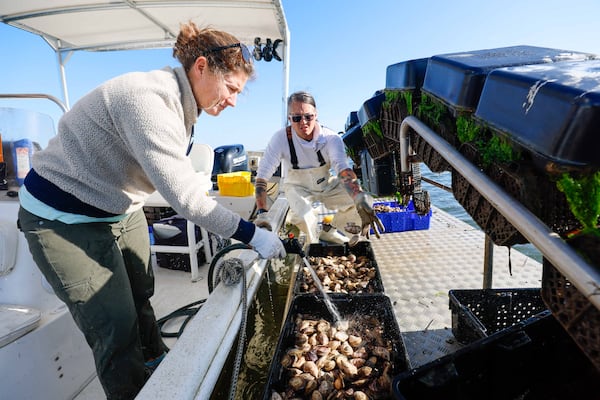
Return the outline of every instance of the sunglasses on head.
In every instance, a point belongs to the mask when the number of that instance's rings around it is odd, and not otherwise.
[[[297,123],[304,119],[307,122],[309,122],[313,120],[315,116],[315,114],[305,114],[303,115],[291,115],[291,118],[292,122]]]
[[[234,43],[234,44],[212,48],[205,50],[203,53],[205,56],[210,53],[216,52],[232,48],[238,47],[241,49],[242,57],[245,63],[247,63],[247,64],[252,62],[252,56],[247,46],[241,43]]]

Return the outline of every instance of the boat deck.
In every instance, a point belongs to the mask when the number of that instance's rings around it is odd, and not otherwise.
[[[455,289],[481,289],[483,285],[483,268],[485,236],[481,231],[433,206],[430,229],[383,234],[380,239],[372,239],[371,243],[381,274],[385,291],[393,305],[409,358],[410,365],[414,368],[459,349],[461,345],[454,338],[451,331],[452,323],[448,292]],[[510,251],[512,276],[509,272],[509,250],[505,247],[494,246],[493,279],[492,288],[510,288],[541,287],[542,268],[539,262],[514,249]]]
[[[166,269],[158,266],[154,262],[155,284],[155,293],[151,300],[156,315],[158,319],[168,316],[175,311],[181,308],[208,297],[209,293],[207,280],[209,264],[204,264],[199,267],[199,279],[196,281],[191,281],[191,273],[183,271]],[[102,388],[96,376],[85,388],[85,389],[76,396],[74,400],[102,400],[106,398]],[[185,318],[186,317],[176,317],[169,320],[163,327],[163,332],[172,333],[176,333],[179,329]],[[177,340],[177,338],[163,338],[169,348],[173,348]]]
[[[460,348],[461,344],[456,341],[452,335],[448,291],[455,289],[481,289],[483,285],[484,234],[476,228],[452,216],[443,210],[433,207],[429,229],[382,234],[380,239],[373,238],[371,242],[381,274],[385,291],[393,304],[411,367],[415,368]],[[156,291],[152,300],[157,316],[161,318],[182,307],[208,296],[207,280],[208,263],[199,268],[200,280],[192,283],[189,273],[156,267]],[[539,262],[514,249],[510,252],[512,275],[508,271],[509,253],[507,248],[494,246],[493,288],[540,287],[542,267]],[[76,399],[81,400],[95,400],[103,398],[102,390],[96,378]],[[172,332],[177,330],[181,319],[173,319],[171,326],[166,325],[163,331]],[[176,339],[166,338],[167,344],[172,348]]]

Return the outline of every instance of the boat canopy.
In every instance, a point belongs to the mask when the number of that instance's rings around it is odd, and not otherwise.
[[[54,49],[58,56],[65,101],[68,108],[68,94],[64,72],[64,65],[73,51],[111,51],[170,47],[174,44],[181,24],[191,20],[201,27],[208,26],[229,32],[249,46],[272,46],[277,42],[277,56],[283,61],[284,99],[287,95],[289,63],[289,32],[282,5],[280,0],[215,0],[211,1],[201,0],[54,0],[50,2],[36,0],[0,1],[0,22],[16,27],[40,36]]]
[[[0,2],[0,21],[41,36],[57,51],[85,50],[94,51],[168,47],[172,46],[177,36],[180,24],[191,20],[201,26],[211,26],[231,33],[247,44],[253,44],[256,37],[274,39],[287,39],[287,26],[280,0],[263,0],[241,1],[236,0],[194,1],[178,0],[174,1],[156,0],[133,1],[129,0],[54,0],[50,2],[41,2],[37,0],[20,0],[20,1]]]

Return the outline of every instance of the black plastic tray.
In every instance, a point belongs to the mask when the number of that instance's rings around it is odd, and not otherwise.
[[[389,344],[391,365],[390,380],[398,374],[409,369],[405,348],[391,302],[386,295],[372,295],[340,299],[333,299],[332,302],[343,318],[374,317],[382,331],[381,338]],[[263,399],[270,400],[273,391],[283,392],[288,381],[287,372],[280,362],[287,351],[295,346],[296,336],[295,321],[301,314],[304,318],[317,319],[324,319],[332,323],[333,319],[322,299],[311,296],[302,296],[294,299],[290,306],[269,371],[269,375],[264,394]],[[393,399],[391,384],[388,396],[387,390],[380,399]],[[382,373],[381,360],[375,364],[374,373]],[[299,398],[303,398],[300,394]]]
[[[358,112],[358,117],[361,127],[368,123],[370,121],[374,119],[378,119],[380,116],[381,107],[385,99],[385,93],[382,91],[377,91],[371,98],[365,101],[361,107]]]
[[[428,60],[427,58],[422,58],[396,63],[388,66],[386,70],[386,89],[402,90],[409,89],[420,89],[422,86],[424,81]]]
[[[460,343],[470,343],[507,328],[517,323],[527,319],[547,309],[541,297],[541,288],[519,288],[517,289],[477,289],[449,290],[449,307],[452,313],[452,333]]]
[[[347,147],[357,150],[358,149],[365,149],[366,145],[363,138],[363,133],[362,129],[360,125],[353,125],[352,127],[348,128],[344,134],[342,135],[342,139]]]
[[[494,69],[505,67],[546,63],[560,61],[588,59],[592,55],[588,54],[557,49],[529,46],[513,46],[509,47],[454,53],[434,56],[429,59],[423,86],[423,91],[441,100],[457,111],[465,111],[472,112],[476,109],[486,77]]]
[[[358,116],[358,112],[356,111],[352,111],[348,116],[345,125],[344,130],[346,131],[350,128],[358,124],[359,124]]]
[[[311,244],[307,252],[307,256],[319,257],[334,256],[347,256],[350,254],[357,256],[366,256],[369,260],[369,267],[375,269],[375,276],[370,279],[366,287],[358,292],[352,293],[348,293],[329,291],[326,293],[331,297],[339,297],[367,295],[383,293],[384,289],[380,272],[370,242],[358,242],[353,248],[346,245],[333,245]],[[314,292],[307,291],[303,288],[303,284],[308,283],[302,270],[305,264],[301,263],[300,268],[297,274],[294,286],[294,295],[302,295],[313,294],[319,296],[323,295],[315,288]]]
[[[598,398],[600,391],[600,374],[549,312],[545,311],[535,316],[420,367],[403,373],[394,378],[393,387],[396,400],[478,400],[482,399],[495,400],[553,400]]]
[[[597,131],[600,124],[600,59],[575,62],[564,62],[533,66],[515,67],[498,69],[490,73],[484,86],[479,104],[475,113],[475,118],[482,121],[493,129],[504,134],[524,147],[544,157],[563,164],[588,165],[600,166],[600,158],[598,154],[600,147],[600,136]]]

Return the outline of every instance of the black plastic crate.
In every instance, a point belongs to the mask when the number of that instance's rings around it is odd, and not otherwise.
[[[426,57],[421,59],[415,59],[397,63],[388,66],[386,70],[386,89],[404,90],[407,89],[420,89],[422,86],[424,81],[428,60]]]
[[[489,74],[484,86],[475,116],[478,120],[534,153],[561,164],[600,166],[598,151],[600,147],[600,137],[597,132],[600,121],[600,60],[554,63],[539,65],[534,68],[528,66],[497,69]],[[530,95],[535,88],[535,96]]]
[[[528,65],[570,60],[584,60],[592,56],[589,54],[557,49],[529,46],[512,46],[508,47],[437,55],[430,58],[427,67],[423,87],[423,91],[441,100],[455,110],[473,112],[476,108],[487,76],[493,69],[521,65]],[[525,98],[521,97],[521,102]]]
[[[415,369],[402,373],[394,378],[393,389],[396,400],[481,400],[553,400],[576,399],[600,399],[600,374],[580,350],[548,310],[504,330],[497,332],[483,339]]]
[[[517,289],[481,289],[449,290],[449,304],[452,314],[452,332],[458,341],[465,344],[470,343],[507,328],[546,310],[547,308],[541,297],[541,288],[521,288]]]
[[[342,136],[342,139],[346,147],[350,149],[355,152],[358,152],[366,147],[366,145],[363,138],[363,134],[362,129],[360,125],[354,125],[348,128]]]
[[[307,257],[325,257],[337,257],[353,255],[357,257],[366,257],[368,260],[364,267],[369,269],[359,272],[357,276],[349,276],[342,279],[346,280],[345,285],[341,285],[341,290],[336,290],[325,284],[321,283],[327,294],[332,297],[343,297],[351,295],[358,295],[384,293],[384,289],[380,272],[370,242],[365,241],[357,243],[354,247],[350,247],[346,244],[342,245],[336,245],[310,244],[307,253]],[[294,295],[314,294],[321,296],[319,289],[314,285],[312,274],[304,270],[308,267],[301,263],[296,278],[294,286]],[[353,290],[349,290],[348,286],[356,284],[358,282],[368,282],[365,287],[359,285]],[[366,274],[371,275],[366,278]]]
[[[357,112],[359,121],[361,126],[363,126],[369,122],[369,121],[379,119],[382,105],[385,100],[385,93],[382,91],[377,91],[371,98],[365,101],[361,107]]]
[[[358,113],[357,111],[353,111],[348,115],[344,128],[345,132],[346,131],[350,128],[358,124],[359,124]]]
[[[393,377],[409,368],[405,348],[391,302],[386,295],[370,295],[353,297],[332,299],[332,303],[340,314],[343,320],[357,322],[357,328],[366,339],[354,349],[358,352],[361,348],[367,349],[370,355],[375,346],[387,349],[388,355],[381,351],[376,352],[381,355],[371,362],[372,374],[368,381],[359,386],[353,386],[355,390],[362,390],[367,393],[374,387],[378,387],[378,397],[372,396],[368,398],[387,399],[393,399],[391,384]],[[322,299],[314,296],[301,296],[295,298],[292,302],[285,320],[270,368],[263,399],[270,400],[274,391],[281,393],[287,390],[289,378],[294,372],[282,366],[282,361],[290,349],[297,348],[298,336],[299,332],[296,328],[297,319],[324,320],[333,324],[334,319]],[[291,397],[285,398],[311,398],[305,389],[295,393],[290,393]],[[380,384],[372,381],[380,377],[379,383],[387,382],[382,389]],[[351,387],[349,380],[345,380],[345,384],[347,388]],[[304,358],[310,357],[309,352],[302,353]],[[323,395],[324,399],[331,395],[329,391]],[[327,379],[323,373],[318,380]],[[372,334],[366,333],[369,328]],[[337,366],[333,371],[339,371]],[[348,334],[353,331],[348,329]]]

